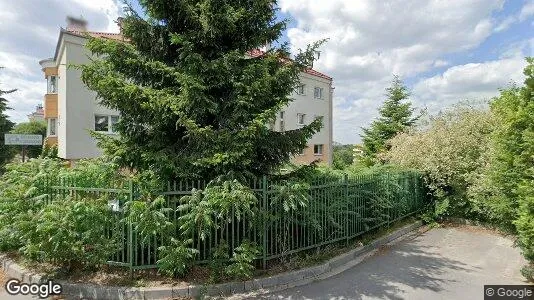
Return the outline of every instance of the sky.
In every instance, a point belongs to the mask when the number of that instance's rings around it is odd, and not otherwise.
[[[526,64],[524,56],[534,56],[534,0],[380,0],[278,0],[278,18],[290,20],[281,41],[289,43],[293,52],[317,40],[328,38],[328,42],[321,47],[320,59],[314,64],[314,68],[334,78],[333,120],[335,141],[346,144],[360,142],[361,127],[367,126],[378,114],[377,110],[385,99],[385,91],[395,74],[402,78],[411,92],[410,100],[417,109],[424,109],[431,113],[436,113],[458,102],[469,100],[485,100],[497,95],[500,88],[505,88],[514,82],[520,84],[525,80],[521,70]],[[7,96],[12,110],[7,113],[14,122],[24,122],[37,104],[42,103],[46,85],[38,61],[53,56],[60,28],[66,26],[66,15],[81,16],[88,21],[89,30],[115,32],[119,30],[114,21],[122,14],[122,0],[0,0],[0,66],[6,67],[0,71],[0,89],[18,88],[17,92]]]

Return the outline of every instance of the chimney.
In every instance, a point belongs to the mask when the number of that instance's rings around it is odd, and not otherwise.
[[[67,20],[67,30],[70,31],[76,31],[83,32],[87,31],[87,21],[80,17],[81,18],[71,17],[73,16],[68,16],[66,20]]]

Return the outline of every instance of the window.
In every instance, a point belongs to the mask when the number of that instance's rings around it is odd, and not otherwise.
[[[305,117],[306,115],[301,113],[297,113],[297,125],[305,125]]]
[[[280,131],[283,132],[285,131],[284,116],[284,111],[281,111],[280,114]]]
[[[323,144],[315,144],[314,147],[314,155],[323,155]]]
[[[299,156],[303,156],[305,153],[305,149],[307,148],[303,148],[303,150],[302,148],[298,154]]]
[[[296,93],[300,95],[304,95],[305,93],[305,85],[303,84],[301,84],[297,87],[296,92]]]
[[[52,94],[58,93],[57,92],[57,76],[53,75],[47,77],[47,93]]]
[[[103,132],[112,133],[116,132],[116,125],[119,120],[119,116],[105,115],[95,115],[95,125],[94,130],[98,132]]]
[[[48,120],[48,136],[56,136],[57,134],[57,119],[55,118],[51,118],[49,119]]]
[[[323,99],[323,88],[317,87],[315,87],[314,90],[314,98],[319,99]]]

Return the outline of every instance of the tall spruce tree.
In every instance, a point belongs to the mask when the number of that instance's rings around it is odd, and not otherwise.
[[[14,123],[10,121],[5,113],[9,108],[7,103],[7,99],[3,96],[15,92],[15,90],[0,90],[0,175],[3,171],[6,163],[13,158],[14,153],[11,147],[5,145],[4,134],[10,132],[14,125]]]
[[[386,88],[386,95],[387,99],[379,110],[380,117],[372,122],[369,128],[363,128],[363,134],[361,134],[363,145],[363,160],[367,165],[371,165],[375,163],[377,154],[387,149],[386,142],[393,137],[413,125],[419,118],[419,116],[415,117],[413,115],[414,110],[411,106],[411,102],[406,102],[410,95],[407,88],[399,77],[395,75],[390,87]]]
[[[271,131],[268,125],[281,109],[291,101],[290,94],[298,84],[300,72],[311,65],[319,43],[315,43],[289,61],[287,46],[273,48],[261,55],[248,56],[247,52],[277,41],[286,26],[285,22],[276,22],[275,0],[141,0],[140,3],[147,17],[143,19],[130,7],[121,25],[126,42],[103,39],[91,39],[87,46],[96,58],[92,63],[81,67],[83,81],[90,89],[95,91],[103,105],[121,112],[121,118],[115,129],[121,134],[116,139],[101,135],[97,137],[105,152],[115,158],[120,164],[137,169],[151,169],[164,176],[185,178],[196,177],[209,177],[230,171],[258,174],[266,173],[277,167],[306,146],[306,141],[323,126],[319,119],[300,129],[283,132]]]

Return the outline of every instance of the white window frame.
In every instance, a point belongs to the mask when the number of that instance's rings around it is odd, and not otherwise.
[[[57,94],[58,92],[58,76],[56,75],[49,75],[51,76],[47,76],[47,94]],[[51,81],[52,83],[52,78],[55,78],[55,88],[56,89],[52,90],[52,86]]]
[[[57,118],[49,118],[47,121],[47,136],[51,137],[55,137],[57,136],[58,122]],[[51,134],[52,122],[54,123],[54,134]]]
[[[299,84],[296,90],[296,93],[299,95],[305,95],[306,93],[305,94],[306,88],[305,90],[306,85],[304,84]]]
[[[94,115],[93,124],[93,129],[95,132],[102,133],[113,134],[117,134],[117,132],[113,131],[113,128],[112,117],[116,117],[119,119],[116,121],[120,120],[120,116],[116,115],[96,114]],[[107,131],[102,131],[96,130],[96,118],[98,117],[107,117]]]
[[[314,98],[317,99],[323,99],[323,88],[319,87],[315,87],[314,90]]]
[[[314,144],[314,155],[317,156],[322,156],[324,152],[324,144]],[[321,151],[316,151],[316,150],[320,150]]]
[[[306,114],[301,113],[297,113],[297,125],[301,125],[299,126],[305,125],[305,120]]]

